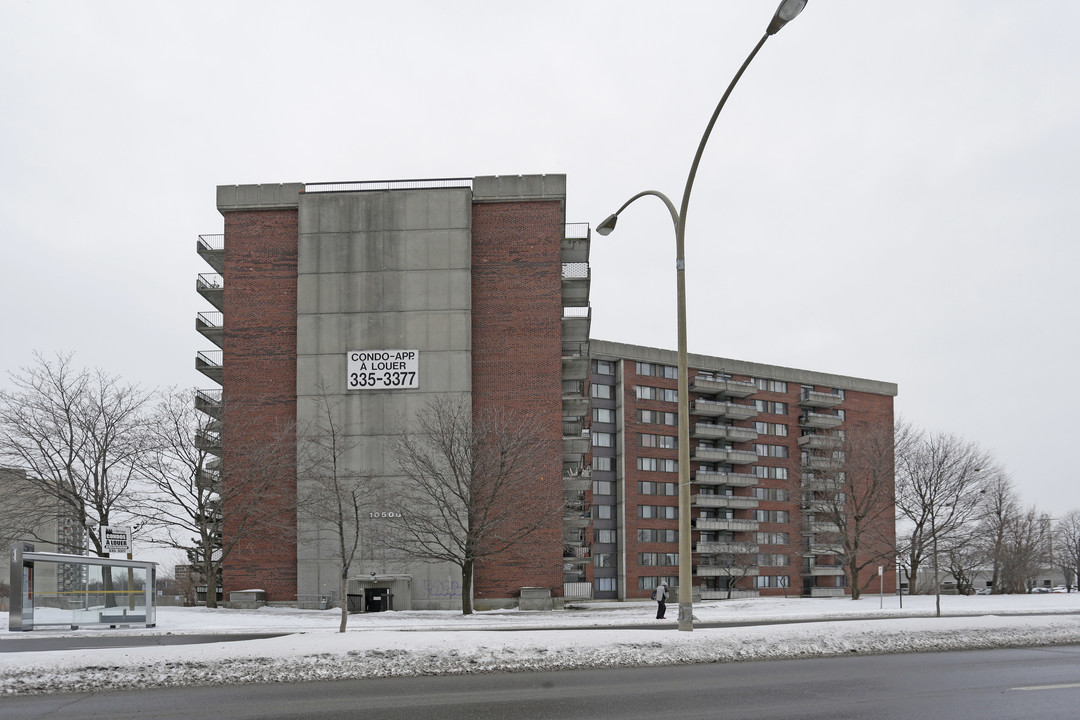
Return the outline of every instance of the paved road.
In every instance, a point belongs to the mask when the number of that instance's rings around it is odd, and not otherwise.
[[[175,720],[209,716],[241,720],[339,720],[355,718],[390,720],[433,718],[444,720],[545,720],[655,718],[786,720],[921,720],[925,718],[1057,720],[1074,715],[1080,698],[1080,645],[1046,648],[696,665],[675,667],[600,670],[192,688],[0,698],[0,716],[24,719],[77,720]]]

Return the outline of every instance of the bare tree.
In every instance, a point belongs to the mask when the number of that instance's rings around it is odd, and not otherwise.
[[[1048,524],[1044,516],[1040,515],[1035,508],[1031,507],[1025,512],[1017,513],[1007,525],[1004,546],[1002,574],[1002,582],[1005,593],[1019,593],[1030,592],[1040,569],[1047,564]]]
[[[456,564],[462,571],[462,612],[472,614],[473,565],[480,559],[512,549],[524,551],[522,545],[530,536],[561,521],[563,503],[561,478],[538,478],[534,467],[548,465],[551,454],[561,452],[556,442],[547,441],[542,423],[534,417],[501,409],[488,409],[474,415],[468,397],[442,396],[417,415],[415,432],[399,436],[395,449],[405,484],[396,496],[400,533],[388,537],[388,544],[412,557],[427,562],[446,562]]]
[[[370,511],[378,497],[372,477],[359,472],[347,464],[347,455],[353,448],[347,437],[346,428],[339,425],[336,409],[325,394],[317,398],[318,421],[301,433],[298,455],[298,509],[301,516],[312,522],[318,531],[328,531],[335,541],[334,556],[339,568],[340,632],[346,632],[348,615],[347,588],[350,569],[365,540],[361,519],[364,513]]]
[[[50,359],[35,353],[35,364],[9,376],[14,389],[0,391],[0,462],[27,471],[26,479],[39,495],[55,498],[60,511],[72,524],[87,531],[90,544],[99,556],[107,556],[98,527],[128,520],[138,513],[135,482],[140,465],[153,448],[145,430],[149,393],[101,371],[75,369],[70,353]]]
[[[1058,563],[1064,573],[1067,587],[1069,591],[1080,582],[1080,510],[1070,510],[1057,521],[1055,528],[1055,553],[1058,558]]]
[[[1020,512],[1019,498],[1011,479],[1001,468],[992,465],[981,470],[984,480],[982,498],[983,496],[982,520],[979,527],[979,541],[982,547],[982,560],[991,567],[990,586],[994,594],[1003,592],[1001,579],[1002,569],[1006,562],[1006,539],[1010,526]]]
[[[757,575],[759,567],[758,560],[758,545],[751,542],[732,542],[723,542],[726,552],[702,556],[698,567],[717,567],[723,569],[727,582],[727,599],[731,599],[734,590],[740,589],[740,585],[744,583],[746,578]]]
[[[892,427],[870,424],[857,424],[845,429],[843,435],[822,437],[836,441],[824,450],[812,450],[804,463],[810,463],[821,482],[813,486],[821,489],[803,489],[803,504],[813,510],[814,520],[835,526],[838,531],[823,534],[830,543],[838,548],[837,562],[844,567],[852,600],[857,600],[876,574],[867,575],[864,583],[860,578],[867,567],[892,564],[894,552],[893,534],[894,464],[894,435]]]
[[[224,427],[220,419],[222,404],[209,415],[195,409],[191,390],[172,389],[163,394],[148,427],[152,433],[155,452],[143,463],[141,470],[150,488],[142,504],[149,509],[143,513],[144,520],[158,531],[160,544],[183,551],[195,570],[198,580],[206,585],[206,607],[216,607],[219,583],[224,565],[239,545],[254,535],[275,527],[279,520],[281,508],[294,506],[296,500],[283,497],[280,480],[293,469],[292,452],[295,442],[293,425],[262,434],[255,440],[236,444],[235,450],[245,461],[226,468],[218,457]],[[240,439],[249,437],[243,416],[238,413],[230,425]],[[230,512],[228,538],[223,535],[224,511]]]
[[[920,566],[929,560],[934,563],[935,577],[940,569],[940,541],[980,518],[985,490],[980,472],[982,468],[991,466],[992,458],[976,444],[950,434],[928,434],[903,428],[903,441],[897,444],[896,469],[897,509],[906,524],[907,535],[905,542],[908,558],[910,579],[917,579]],[[940,591],[935,580],[935,594]]]

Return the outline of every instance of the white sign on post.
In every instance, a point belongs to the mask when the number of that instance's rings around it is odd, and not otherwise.
[[[349,390],[419,389],[419,350],[361,350],[347,352],[347,371],[346,386]]]
[[[103,551],[109,553],[131,553],[131,527],[104,526],[100,527]]]

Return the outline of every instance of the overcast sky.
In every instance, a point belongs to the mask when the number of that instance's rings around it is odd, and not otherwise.
[[[5,312],[0,377],[32,362],[32,352],[75,351],[78,365],[103,368],[148,386],[213,386],[193,369],[195,351],[212,348],[194,329],[195,312],[209,308],[194,291],[195,276],[210,269],[194,253],[197,235],[223,231],[214,196],[218,184],[341,181],[544,173],[568,175],[567,221],[597,224],[634,193],[655,188],[679,202],[692,158],[712,109],[775,11],[774,0],[710,2],[273,2],[147,2],[0,0],[0,229],[6,277],[0,286]],[[767,42],[726,105],[701,164],[688,213],[687,250],[690,352],[896,382],[896,412],[922,428],[963,435],[995,453],[1012,474],[1025,502],[1056,515],[1080,505],[1074,445],[1078,442],[1077,209],[1080,192],[1080,2],[812,0],[803,14]],[[616,234],[593,238],[593,337],[674,349],[674,235],[664,206],[648,197],[623,214]]]

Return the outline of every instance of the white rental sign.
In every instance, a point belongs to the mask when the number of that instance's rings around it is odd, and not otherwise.
[[[347,352],[347,376],[346,387],[350,390],[419,389],[418,350],[361,350]]]
[[[103,551],[109,553],[131,553],[131,527],[105,526],[100,526],[101,537],[103,546]]]

